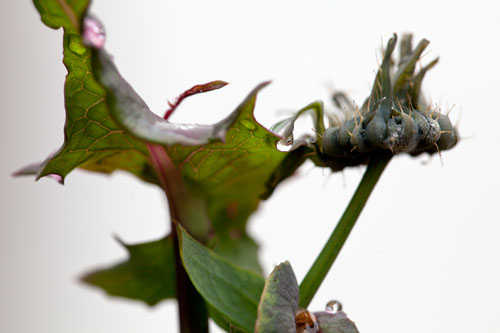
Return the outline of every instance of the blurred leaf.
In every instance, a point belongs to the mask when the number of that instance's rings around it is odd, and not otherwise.
[[[355,324],[351,321],[343,311],[332,312],[326,311],[316,312],[314,314],[319,324],[322,333],[359,333],[358,329],[357,329]]]
[[[86,283],[103,289],[110,295],[140,300],[150,305],[154,305],[164,299],[175,298],[176,294],[176,284],[175,261],[174,251],[171,237],[167,237],[160,240],[136,245],[127,245],[119,241],[129,253],[128,259],[116,265],[104,269],[100,269],[90,273],[82,277],[82,281]]]
[[[193,239],[183,228],[179,226],[178,233],[181,256],[184,266],[193,284],[207,302],[218,311],[217,312],[233,325],[249,332],[253,331],[257,314],[257,308],[260,296],[264,287],[264,280],[259,276],[251,272],[240,268],[234,265]]]
[[[278,332],[289,333],[296,333],[296,328],[295,317],[299,301],[299,287],[294,273],[290,263],[287,261],[275,267],[275,268],[266,281],[264,289],[262,293],[258,309],[258,318],[255,327],[255,333],[274,333]]]
[[[208,312],[210,317],[216,324],[227,332],[231,332],[238,333],[242,332],[244,333],[248,331],[246,331],[238,327],[237,327],[233,324],[231,322],[227,317],[220,313],[217,309],[212,306],[211,307],[208,303]]]

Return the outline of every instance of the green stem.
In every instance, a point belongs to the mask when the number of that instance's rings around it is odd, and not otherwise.
[[[391,154],[379,153],[372,157],[370,161],[363,177],[357,189],[345,211],[327,242],[311,267],[300,286],[300,307],[307,308],[313,297],[319,288],[343,246],[360,214],[377,182],[392,156]]]

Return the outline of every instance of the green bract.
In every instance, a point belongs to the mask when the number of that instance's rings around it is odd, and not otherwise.
[[[338,126],[332,127],[325,131],[323,137],[323,149],[326,154],[337,158],[357,160],[363,160],[369,153],[378,149],[388,150],[394,153],[408,153],[415,155],[425,152],[431,153],[452,148],[458,142],[458,135],[456,130],[451,124],[448,116],[440,113],[427,104],[421,94],[421,82],[427,70],[437,63],[436,59],[414,75],[416,63],[429,42],[423,39],[413,51],[410,35],[405,35],[401,44],[400,58],[396,69],[391,57],[396,45],[397,38],[395,34],[389,41],[384,51],[384,58],[377,75],[371,94],[360,109],[354,109],[346,110],[353,116]]]

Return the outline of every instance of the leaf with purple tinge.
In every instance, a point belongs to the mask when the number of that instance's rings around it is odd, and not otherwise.
[[[63,146],[38,166],[32,165],[19,171],[18,175],[34,174],[38,178],[51,175],[60,177],[61,183],[72,169],[79,168],[97,172],[110,173],[118,169],[127,171],[148,182],[158,184],[158,179],[152,166],[150,156],[144,138],[139,139],[140,133],[149,132],[149,127],[139,129],[137,134],[135,124],[129,130],[121,123],[130,121],[129,116],[150,119],[156,136],[171,138],[173,134],[155,132],[160,127],[174,127],[174,134],[183,144],[167,145],[165,149],[181,172],[183,179],[206,203],[208,217],[215,230],[207,244],[218,254],[255,272],[261,272],[257,254],[258,246],[246,233],[246,224],[249,217],[257,208],[264,193],[278,185],[282,178],[266,187],[266,182],[288,154],[276,150],[276,143],[280,138],[266,129],[257,122],[253,115],[257,94],[267,83],[262,84],[255,88],[231,114],[222,121],[213,125],[187,125],[192,131],[186,132],[184,125],[173,124],[151,114],[144,102],[121,76],[103,47],[105,33],[101,25],[93,18],[84,21],[85,10],[89,4],[87,0],[58,1],[52,0],[35,0],[44,23],[55,29],[64,27],[64,63],[68,71],[64,90],[65,98],[66,120],[64,131],[65,139]],[[222,81],[216,81],[196,86],[182,94],[172,108],[176,107],[183,98],[196,93],[218,89],[226,84]],[[86,40],[98,48],[89,47],[82,41],[81,27],[87,25]],[[207,144],[190,146],[185,145],[209,141]],[[137,109],[128,110],[134,105],[142,110],[138,116]],[[125,103],[125,110],[115,107]],[[132,293],[123,296],[134,297]],[[225,141],[211,141],[218,139]]]
[[[320,312],[315,312],[314,314],[317,320],[322,333],[359,333],[357,328],[353,321],[351,321],[343,311],[338,311],[334,312],[330,311],[322,311]]]
[[[148,153],[145,144],[128,133],[111,118],[106,102],[105,91],[93,74],[92,63],[90,56],[90,49],[83,44],[81,36],[82,22],[89,4],[89,0],[35,0],[34,3],[40,14],[42,21],[48,26],[54,29],[64,28],[63,46],[64,64],[68,72],[64,88],[66,119],[64,130],[64,142],[62,146],[56,153],[49,156],[40,166],[38,170],[29,170],[38,178],[50,175],[59,175],[63,180],[69,172],[78,167],[94,171],[109,173],[119,169],[128,171],[145,181],[153,183],[157,181],[150,165]]]
[[[258,310],[258,315],[255,327],[255,333],[273,333],[277,332],[290,333],[359,333],[355,325],[346,315],[341,309],[341,305],[336,300],[329,303],[325,311],[315,312],[312,314],[307,310],[299,308],[300,293],[296,278],[290,263],[287,261],[275,267],[275,268],[266,281],[265,286],[260,299]],[[335,312],[330,303],[335,303],[338,307]]]
[[[102,47],[93,50],[94,72],[99,81],[107,91],[107,102],[114,119],[131,134],[144,141],[166,145],[180,144],[185,146],[202,145],[207,144],[212,141],[225,141],[226,133],[239,116],[241,109],[237,109],[224,119],[217,123],[212,125],[186,124],[174,124],[153,113],[142,99],[119,73],[110,56]],[[268,83],[258,86],[259,90]]]
[[[273,333],[277,332],[290,333],[296,333],[296,328],[295,317],[299,302],[299,290],[297,280],[289,262],[287,261],[277,266],[276,266],[266,281],[265,287],[261,296],[258,311],[258,316],[255,328],[255,333]]]

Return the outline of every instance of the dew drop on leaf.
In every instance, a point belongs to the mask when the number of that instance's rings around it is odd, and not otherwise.
[[[342,311],[342,305],[339,301],[335,300],[330,300],[326,305],[325,309],[329,312],[337,312]]]
[[[105,41],[105,33],[104,28],[101,22],[99,22],[95,17],[87,16],[84,21],[83,38],[84,42],[90,46],[97,48],[103,48]]]

